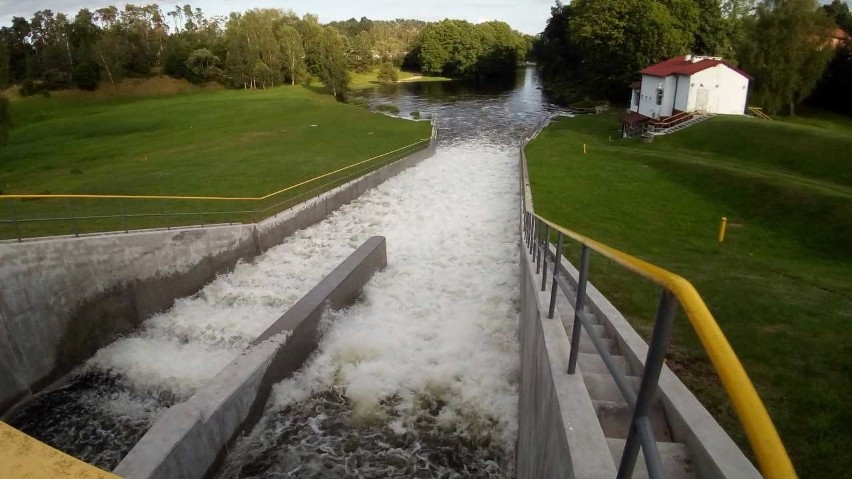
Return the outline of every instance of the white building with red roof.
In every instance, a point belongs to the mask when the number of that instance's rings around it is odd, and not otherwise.
[[[748,86],[753,77],[719,57],[685,55],[673,58],[648,67],[639,72],[642,77],[641,81],[631,85],[632,93],[630,109],[634,121],[644,117],[648,119],[662,119],[683,112],[744,115],[747,104]]]

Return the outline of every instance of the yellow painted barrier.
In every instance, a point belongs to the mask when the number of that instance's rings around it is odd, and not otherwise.
[[[90,194],[42,194],[0,195],[0,200],[5,199],[124,199],[147,200],[188,200],[211,201],[261,201],[278,195],[313,182],[367,163],[410,148],[429,142],[428,138],[402,147],[335,170],[287,187],[260,197],[234,197],[212,196],[179,196],[157,195],[112,195]]]
[[[767,479],[788,479],[797,477],[796,472],[769,414],[736,354],[698,292],[690,282],[678,275],[556,224],[532,212],[527,211],[554,230],[577,241],[625,268],[665,288],[677,298],[707,353],[737,414],[756,457],[761,472]]]
[[[79,460],[47,445],[0,421],[0,477],[14,479],[119,479],[117,476]]]
[[[720,243],[724,242],[727,224],[727,217],[722,217],[721,219],[720,226],[718,234],[718,242]]]

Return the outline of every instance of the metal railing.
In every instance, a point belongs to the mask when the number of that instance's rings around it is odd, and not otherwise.
[[[559,225],[535,213],[530,206],[532,202],[526,179],[526,161],[522,145],[521,149],[522,189],[522,214],[521,235],[536,267],[536,274],[541,274],[541,291],[547,291],[548,256],[552,259],[552,279],[548,318],[553,318],[558,289],[570,300],[571,291],[560,268],[564,243],[570,239],[581,244],[579,273],[576,292],[568,374],[575,374],[578,356],[581,328],[585,328],[593,344],[632,411],[630,427],[617,475],[619,479],[632,477],[640,445],[644,455],[649,476],[653,478],[665,477],[655,438],[651,429],[650,411],[658,395],[658,382],[668,347],[677,306],[682,307],[716,371],[742,425],[764,477],[772,479],[797,477],[795,470],[768,412],[734,351],[700,295],[689,281],[673,273]],[[624,268],[648,280],[662,288],[653,326],[652,334],[638,392],[634,391],[625,375],[616,365],[611,354],[592,326],[591,318],[583,312],[589,275],[590,254],[592,250]],[[555,234],[555,244],[551,246],[551,238]]]
[[[144,229],[202,227],[220,224],[236,224],[255,223],[350,181],[364,174],[429,147],[436,135],[437,130],[434,121],[431,137],[314,177],[259,197],[71,194],[0,195],[0,238],[21,241],[26,238],[62,235],[80,236],[108,232],[127,232]]]

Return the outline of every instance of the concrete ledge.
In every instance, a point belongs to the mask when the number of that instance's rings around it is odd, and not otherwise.
[[[227,446],[241,433],[252,428],[260,417],[274,385],[297,370],[317,346],[319,339],[318,324],[325,310],[345,307],[357,299],[363,287],[375,272],[386,267],[386,245],[384,237],[371,237],[251,344],[248,349],[185,402],[172,407],[164,413],[115,469],[116,474],[129,479],[201,479],[212,472],[222,458]]]
[[[0,421],[0,477],[14,479],[119,479],[115,475],[99,469],[49,446],[21,432]]]
[[[170,308],[176,299],[191,295],[218,275],[230,271],[239,260],[248,261],[279,243],[294,232],[319,222],[336,209],[356,199],[366,191],[434,154],[437,140],[434,134],[427,147],[256,224],[150,230],[120,234],[110,233],[77,238],[68,236],[36,239],[23,242],[0,242],[0,419],[14,406],[27,400],[120,336],[131,332],[150,316]]]

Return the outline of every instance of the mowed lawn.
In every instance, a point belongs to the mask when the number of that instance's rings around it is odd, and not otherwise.
[[[685,276],[696,286],[748,371],[776,424],[801,477],[844,477],[852,467],[852,413],[849,406],[852,387],[852,129],[848,123],[835,123],[830,129],[820,122],[772,122],[746,118],[717,117],[668,137],[658,137],[652,145],[620,139],[618,119],[611,115],[559,119],[527,147],[530,180],[537,212],[563,225]],[[748,444],[718,380],[685,316],[679,315],[668,363],[744,448]],[[654,287],[594,254],[591,263],[591,278],[647,338],[659,291]],[[726,242],[718,244],[716,236],[721,216],[729,218]],[[588,154],[581,154],[585,142]]]
[[[257,197],[316,176],[430,138],[430,124],[395,119],[346,104],[302,86],[266,90],[201,92],[154,98],[87,99],[83,96],[22,99],[12,102],[13,127],[8,144],[0,148],[0,190],[5,194],[102,194]],[[57,214],[61,205],[51,199],[17,203],[16,212],[0,201],[0,216],[7,218],[13,214],[20,218],[42,210]],[[153,206],[136,202],[113,203],[108,212],[132,211]],[[78,215],[104,206],[78,201],[63,206]],[[206,205],[197,208],[252,208],[257,205]],[[157,210],[175,207],[168,204],[159,204]]]

